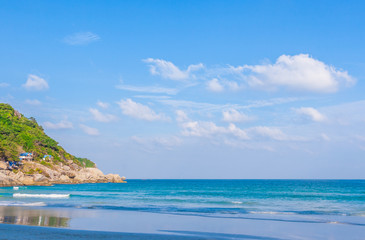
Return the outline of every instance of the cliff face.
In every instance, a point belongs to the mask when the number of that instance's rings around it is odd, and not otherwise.
[[[125,179],[116,174],[112,174],[104,175],[96,166],[93,162],[85,158],[78,158],[68,153],[54,140],[45,134],[42,127],[38,125],[34,118],[27,118],[15,110],[9,104],[0,104],[0,186],[31,185],[71,184],[84,183],[117,182],[122,182]],[[28,152],[32,153],[32,160],[23,160],[19,167],[9,168],[9,165],[19,161],[19,153]],[[45,155],[50,157],[44,158]]]

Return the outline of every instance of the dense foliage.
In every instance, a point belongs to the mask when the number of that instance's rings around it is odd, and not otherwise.
[[[0,103],[0,160],[17,161],[19,153],[24,152],[33,152],[34,158],[35,161],[42,162],[42,157],[45,155],[52,155],[53,158],[50,161],[54,163],[70,160],[79,165],[86,167],[93,167],[96,165],[91,161],[84,158],[78,158],[68,153],[54,140],[45,134],[42,127],[38,124],[34,118],[27,118],[15,110],[8,104]]]

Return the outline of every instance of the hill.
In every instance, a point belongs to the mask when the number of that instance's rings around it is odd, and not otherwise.
[[[32,152],[33,154],[34,161],[41,162],[44,155],[50,155],[54,158],[50,159],[54,163],[64,162],[67,160],[71,160],[76,164],[86,167],[95,167],[95,163],[85,158],[78,158],[66,152],[62,147],[57,144],[59,143],[45,134],[43,129],[36,121],[33,117],[27,118],[7,104],[0,103],[0,160],[7,161],[19,161],[19,154],[23,152]]]
[[[95,182],[120,182],[123,180],[116,174],[104,175],[90,159],[76,157],[65,151],[56,141],[45,134],[43,129],[33,117],[27,118],[8,104],[0,103],[0,170],[0,186],[17,185],[27,185],[36,184],[40,185],[56,183],[72,183]],[[31,161],[22,161],[23,163],[19,168],[13,169],[9,168],[9,163],[19,162],[19,155],[25,152],[32,153],[33,157]],[[50,157],[44,158],[45,154]]]

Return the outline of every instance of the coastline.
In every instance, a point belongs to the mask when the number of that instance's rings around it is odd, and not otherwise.
[[[126,183],[125,177],[121,177],[117,174],[105,174],[95,166],[88,168],[79,166],[71,161],[66,164],[61,163],[52,165],[50,164],[46,166],[37,162],[31,161],[24,161],[24,164],[19,169],[9,170],[5,162],[0,161],[0,187],[27,186],[49,186],[57,184],[71,184],[94,183]]]

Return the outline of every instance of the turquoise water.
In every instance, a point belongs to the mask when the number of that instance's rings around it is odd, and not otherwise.
[[[338,216],[365,216],[365,180],[130,180],[125,184],[93,184],[42,186],[32,186],[15,188],[0,188],[0,206],[27,206],[43,208],[57,207],[68,208],[75,208],[119,210],[204,216],[209,217],[244,217],[248,214],[292,215],[301,216],[315,215]]]

